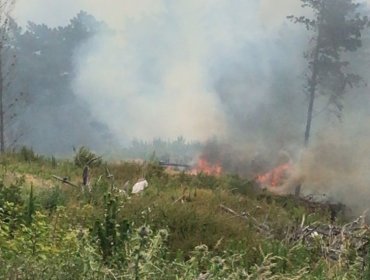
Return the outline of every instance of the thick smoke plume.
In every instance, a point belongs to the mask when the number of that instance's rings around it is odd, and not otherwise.
[[[229,124],[235,121],[228,110],[234,111],[232,102],[240,103],[238,111],[243,110],[251,117],[254,110],[267,100],[271,86],[270,81],[275,71],[279,71],[285,62],[291,65],[301,58],[301,49],[292,45],[287,49],[278,43],[290,38],[282,38],[285,13],[291,13],[297,5],[285,6],[289,9],[279,8],[279,15],[271,16],[271,10],[266,1],[235,1],[177,1],[173,3],[166,1],[156,1],[144,4],[130,4],[126,1],[102,4],[98,1],[90,1],[88,5],[82,0],[81,6],[108,23],[115,32],[100,34],[83,46],[75,55],[78,72],[74,85],[76,93],[86,100],[99,118],[107,123],[123,144],[133,139],[173,138],[182,135],[191,140],[205,140],[213,136],[224,138],[231,134]],[[296,55],[286,60],[275,61],[276,57],[288,57],[293,50]],[[233,88],[229,91],[227,83],[234,83]],[[233,81],[235,75],[239,81]],[[76,9],[76,3],[71,8]]]

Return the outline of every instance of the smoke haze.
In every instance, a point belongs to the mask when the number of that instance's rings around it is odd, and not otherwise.
[[[191,140],[206,140],[215,136],[221,144],[217,147],[224,151],[218,154],[232,170],[251,175],[252,166],[244,168],[240,165],[260,157],[272,165],[280,151],[286,151],[297,164],[295,177],[305,178],[305,192],[325,193],[334,199],[346,203],[358,213],[367,207],[366,197],[370,196],[370,146],[369,142],[370,132],[369,96],[366,88],[352,91],[353,95],[346,100],[342,122],[325,112],[325,103],[318,100],[313,124],[312,145],[308,150],[302,152],[307,100],[302,92],[307,64],[302,54],[309,44],[310,34],[303,28],[287,21],[285,17],[291,14],[299,15],[304,13],[298,0],[264,0],[256,1],[234,0],[183,0],[171,1],[161,0],[119,1],[87,0],[71,1],[20,0],[15,11],[16,18],[23,24],[28,20],[47,23],[52,26],[64,25],[80,10],[85,10],[108,24],[114,32],[103,32],[83,44],[74,54],[74,62],[77,73],[72,85],[76,94],[86,102],[99,120],[107,125],[121,145],[127,144],[134,138],[150,140],[156,137],[172,140],[181,134]],[[361,50],[354,59],[354,69],[360,73],[366,81],[370,81],[368,57]]]

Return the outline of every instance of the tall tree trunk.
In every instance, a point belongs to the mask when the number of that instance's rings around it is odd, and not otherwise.
[[[5,152],[5,148],[4,131],[5,130],[4,123],[4,108],[3,104],[4,98],[4,92],[3,73],[3,67],[2,54],[3,44],[4,43],[0,42],[0,152],[3,153]]]
[[[309,142],[310,136],[314,105],[316,90],[317,85],[318,63],[319,53],[320,45],[319,47],[320,34],[319,34],[313,60],[312,70],[312,74],[310,82],[309,93],[309,103],[307,115],[306,129],[305,130],[304,143],[305,147],[307,147]],[[296,186],[295,191],[295,196],[298,197],[300,196],[302,184],[300,184]]]
[[[312,73],[311,78],[309,82],[309,102],[306,125],[304,141],[305,147],[307,147],[309,142],[310,136],[314,104],[317,84],[318,68],[319,67],[318,63],[321,44],[322,39],[321,38],[322,34],[323,12],[325,4],[325,1],[322,1],[320,5],[319,16],[318,14],[317,35],[316,44],[313,56],[312,67]]]
[[[309,95],[309,103],[307,117],[304,142],[306,148],[307,147],[309,142],[310,136],[311,128],[313,113],[314,104],[316,91],[317,81],[318,64],[318,60],[320,45],[319,47],[320,41],[320,34],[319,34],[313,60],[312,71],[312,75],[310,80]]]
[[[314,51],[312,65],[312,74],[311,78],[309,82],[309,104],[307,113],[306,128],[305,127],[304,143],[305,147],[307,147],[309,142],[310,137],[311,129],[313,114],[314,103],[316,94],[317,83],[318,69],[318,63],[320,50],[321,40],[321,28],[322,19],[320,18],[318,26],[318,32],[315,49]],[[295,191],[295,196],[298,197],[300,196],[302,184],[300,184],[296,186]]]
[[[4,60],[4,56],[3,51],[4,53],[5,42],[7,39],[6,35],[9,30],[9,26],[10,14],[14,7],[16,0],[0,0],[0,152],[2,155],[5,151],[5,116],[4,101],[4,97],[6,89],[4,82],[4,73],[8,74],[6,68],[4,72],[5,65]]]

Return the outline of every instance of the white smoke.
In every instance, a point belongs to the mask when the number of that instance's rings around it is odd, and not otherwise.
[[[130,14],[114,35],[101,34],[82,47],[76,55],[76,62],[78,69],[78,75],[74,84],[76,93],[85,98],[97,116],[110,125],[111,129],[123,139],[137,138],[150,139],[154,137],[171,138],[183,135],[190,139],[203,140],[213,136],[223,137],[226,133],[226,117],[214,88],[214,79],[210,72],[223,72],[222,64],[225,59],[235,59],[237,55],[246,56],[242,52],[246,44],[272,36],[276,29],[271,26],[269,30],[261,24],[261,18],[254,12],[260,8],[258,1],[251,2],[239,1],[194,1],[184,0],[175,2],[159,1],[152,10],[145,9],[141,6],[130,9]],[[251,108],[258,102],[266,98],[268,84],[259,82],[260,86],[250,85],[250,92],[245,92],[245,97],[250,99]],[[269,75],[268,59],[272,54],[265,53],[261,55],[262,75]],[[115,5],[116,10],[124,11],[127,6],[122,3]],[[272,46],[260,46],[266,50]]]
[[[297,5],[290,0],[279,1],[279,5],[274,2],[264,1],[191,0],[169,1],[164,0],[120,1],[87,0],[71,1],[19,0],[15,12],[16,18],[21,22],[28,20],[45,23],[52,26],[63,25],[81,9],[104,21],[116,32],[112,35],[100,34],[81,48],[76,54],[75,59],[78,72],[74,85],[76,94],[85,99],[97,117],[102,121],[108,124],[116,136],[124,142],[136,138],[150,139],[154,137],[171,138],[183,135],[189,139],[204,140],[213,136],[223,137],[228,133],[227,128],[228,117],[214,88],[215,80],[221,76],[226,69],[228,60],[250,60],[251,83],[243,98],[250,100],[250,108],[246,107],[246,111],[253,110],[256,105],[264,101],[269,91],[269,81],[263,82],[258,79],[270,79],[270,60],[275,52],[269,52],[275,47],[263,39],[275,37],[286,16],[296,11]],[[248,58],[244,48],[248,44],[260,50],[257,57]],[[259,70],[258,76],[252,73],[255,62]]]

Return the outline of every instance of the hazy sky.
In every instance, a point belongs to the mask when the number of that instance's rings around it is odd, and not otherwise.
[[[17,19],[24,24],[29,20],[39,23],[46,23],[51,26],[63,25],[80,10],[84,10],[107,22],[112,26],[118,27],[123,25],[127,18],[139,19],[146,16],[151,16],[161,12],[165,9],[165,4],[172,2],[168,0],[77,0],[17,0],[16,8],[14,13]],[[300,2],[297,0],[255,0],[258,6],[254,12],[263,18],[270,25],[282,20],[285,16],[295,12],[300,8]],[[209,5],[216,5],[223,0],[200,0],[196,5],[200,8]],[[194,3],[193,0],[188,2]],[[252,2],[251,0],[245,2]]]

